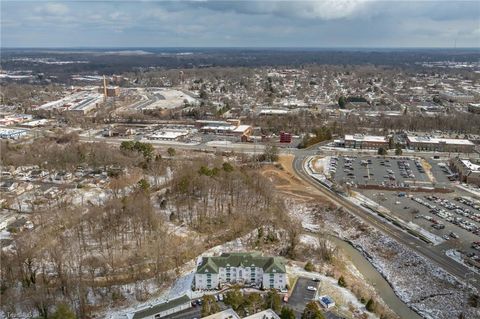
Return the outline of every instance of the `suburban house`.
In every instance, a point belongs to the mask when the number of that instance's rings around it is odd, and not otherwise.
[[[203,257],[197,268],[195,275],[195,289],[216,289],[227,283],[252,284],[265,289],[284,289],[287,284],[287,278],[285,265],[283,259],[276,257],[270,257],[262,256],[260,253],[255,252],[251,253],[225,253],[220,256],[212,257]]]

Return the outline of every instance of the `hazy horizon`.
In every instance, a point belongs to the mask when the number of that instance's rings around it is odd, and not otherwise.
[[[444,1],[440,0],[424,1],[344,0],[278,1],[274,0],[222,1],[215,0],[193,1],[50,1],[1,1],[1,46],[11,48],[63,48],[186,47],[195,48],[199,47],[218,48],[224,47],[279,48],[294,48],[298,47],[323,48],[480,48],[480,1]]]

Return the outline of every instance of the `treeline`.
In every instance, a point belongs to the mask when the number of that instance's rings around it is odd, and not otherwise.
[[[327,126],[323,126],[314,130],[313,137],[308,134],[305,135],[302,141],[299,145],[298,148],[306,148],[315,144],[326,141],[331,140],[332,138],[332,128],[326,127]],[[333,130],[335,130],[334,126]]]
[[[312,132],[328,119],[326,115],[319,113],[312,113],[305,111],[303,111],[296,114],[291,114],[279,116],[253,116],[246,119],[245,122],[250,124],[255,127],[261,127],[263,134],[270,134],[274,133],[278,135],[283,131],[298,135],[308,132]]]
[[[78,166],[85,165],[94,168],[104,168],[108,166],[115,166],[124,167],[133,166],[145,160],[143,156],[147,155],[149,157],[153,152],[149,147],[145,146],[138,152],[132,152],[128,150],[121,151],[117,148],[102,142],[98,143],[82,143],[78,141],[78,136],[67,134],[62,134],[54,138],[47,137],[35,139],[32,143],[24,144],[11,143],[8,141],[0,141],[0,158],[4,166],[15,166],[36,165],[43,169],[52,169],[70,171],[74,171]]]
[[[379,118],[379,126],[386,130],[430,131],[437,130],[455,132],[459,134],[480,134],[480,115],[476,114],[455,112],[456,113],[433,116],[423,116],[418,113],[411,114],[409,113],[400,117],[383,117]],[[461,138],[464,136],[460,135],[458,136]]]
[[[398,51],[368,50],[360,50],[356,51],[320,49],[316,50],[283,50],[275,49],[255,50],[232,48],[228,49],[203,49],[199,50],[189,49],[194,54],[188,55],[177,55],[183,49],[147,49],[154,54],[138,55],[129,55],[107,54],[103,52],[74,52],[50,53],[49,56],[61,60],[81,60],[86,61],[90,63],[56,65],[14,60],[9,58],[16,57],[45,57],[43,52],[11,50],[3,52],[2,67],[8,70],[32,70],[36,72],[57,75],[60,79],[69,82],[69,74],[77,74],[97,72],[101,74],[117,74],[138,69],[161,68],[168,69],[185,68],[236,67],[291,66],[301,67],[310,64],[343,65],[389,65],[414,67],[416,62],[423,61],[445,61],[453,59],[459,61],[474,62],[478,61],[479,56],[477,51],[468,49],[457,50],[437,49],[417,49]]]

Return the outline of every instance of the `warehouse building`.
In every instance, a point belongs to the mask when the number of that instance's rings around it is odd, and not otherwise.
[[[344,141],[345,147],[349,148],[360,149],[377,149],[381,147],[388,149],[389,147],[389,142],[387,138],[383,136],[372,136],[360,134],[355,134],[353,135],[345,135]]]
[[[417,136],[407,135],[406,143],[409,149],[420,151],[429,151],[446,152],[469,153],[473,153],[475,145],[471,141],[464,139],[438,138],[426,136]]]
[[[440,93],[440,97],[443,99],[454,102],[465,103],[470,103],[475,102],[476,98],[473,94],[466,94],[458,92],[452,91],[444,91]]]
[[[209,133],[225,135],[240,136],[249,136],[253,133],[253,128],[249,125],[241,125],[240,120],[236,119],[229,119],[225,121],[204,120],[200,120],[196,121],[196,127],[198,127],[201,132],[205,133]]]
[[[276,257],[265,257],[258,253],[226,253],[216,257],[204,257],[198,266],[195,275],[195,289],[215,289],[220,288],[227,283],[253,284],[264,289],[277,289],[281,290],[285,288],[287,284],[287,278],[285,265],[283,259]]]
[[[461,159],[457,157],[451,160],[450,163],[452,170],[458,173],[460,180],[463,182],[480,186],[480,164],[473,162],[467,159]]]

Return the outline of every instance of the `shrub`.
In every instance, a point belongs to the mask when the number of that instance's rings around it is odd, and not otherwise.
[[[371,298],[370,298],[367,303],[366,306],[366,310],[370,312],[373,312],[375,308],[375,304],[373,299]]]
[[[345,278],[342,276],[340,276],[338,280],[338,285],[341,287],[346,287],[347,285]]]
[[[304,269],[305,270],[310,272],[314,271],[315,267],[314,267],[313,263],[312,263],[309,261],[305,264]]]

